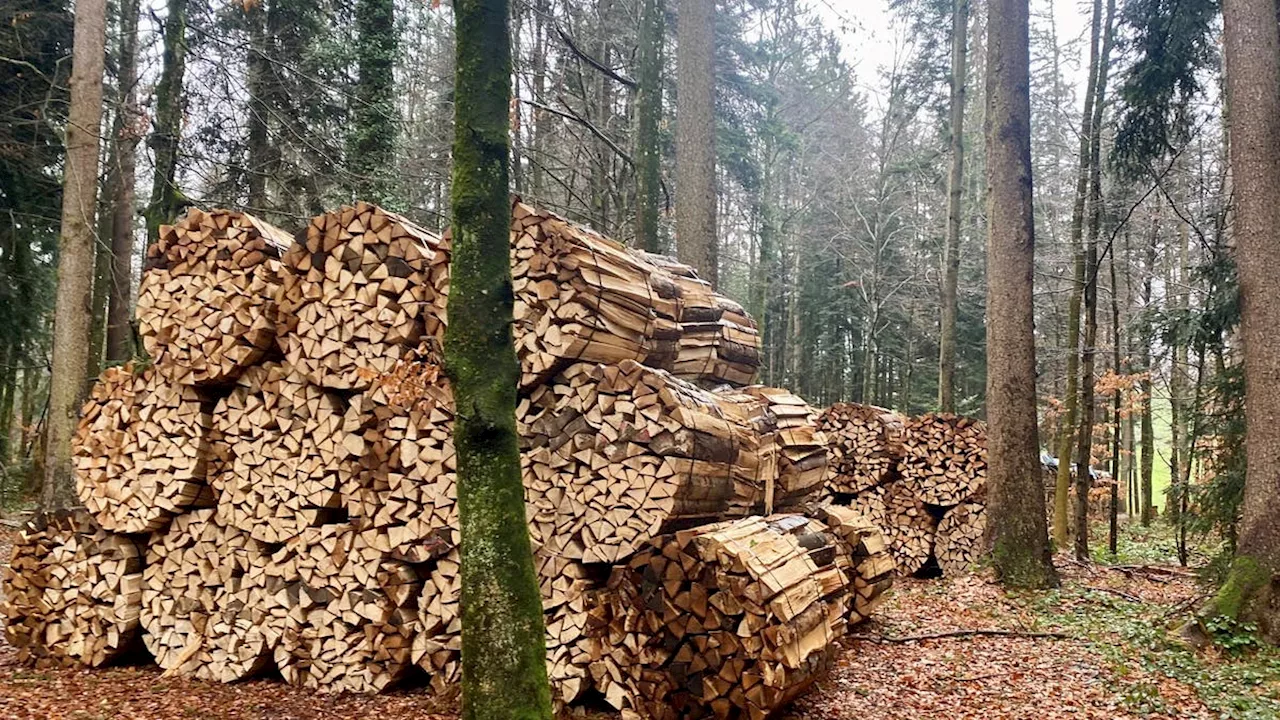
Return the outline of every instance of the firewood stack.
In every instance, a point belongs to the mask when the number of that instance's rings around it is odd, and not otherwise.
[[[7,641],[17,649],[18,660],[38,667],[65,666],[100,666],[131,650],[137,640],[142,600],[141,550],[132,539],[103,530],[87,512],[79,510],[39,515],[17,535],[9,565],[0,568],[4,589],[0,612]]]
[[[960,575],[971,571],[980,556],[981,542],[986,526],[985,503],[968,501],[947,510],[938,525],[934,551],[939,566],[945,575]]]
[[[162,371],[175,382],[197,385],[217,385],[233,381],[240,373],[273,351],[276,337],[276,299],[280,276],[280,257],[293,241],[287,233],[248,214],[223,210],[206,212],[193,208],[173,225],[161,226],[158,240],[149,246],[137,304],[138,329],[145,348]]]
[[[231,682],[255,675],[265,667],[271,656],[265,613],[261,610],[266,599],[261,577],[268,555],[266,546],[238,527],[224,524],[211,507],[179,516],[163,531],[157,533],[149,540],[143,577],[143,603],[141,619],[146,647],[164,670],[213,682]]]
[[[455,548],[421,571],[424,581],[418,605],[420,627],[412,648],[411,660],[428,675],[431,689],[441,695],[454,691],[461,677],[461,623],[459,611],[461,580],[459,551]]]
[[[943,414],[928,414],[909,419],[905,426],[904,452],[900,467],[901,476],[921,501],[931,505],[950,507],[965,501],[985,485],[986,471],[986,425],[980,421],[965,417]]]
[[[212,505],[212,495],[205,482],[210,457],[208,404],[196,388],[173,383],[154,367],[140,369],[131,364],[105,370],[83,407],[73,446],[77,496],[104,529],[122,533],[144,533],[162,528],[172,516],[193,507]]]
[[[818,509],[816,514],[847,546],[852,568],[852,604],[849,620],[851,626],[869,618],[885,597],[886,591],[892,587],[896,566],[884,536],[879,527],[851,508],[828,504]]]
[[[887,482],[894,477],[903,452],[903,432],[904,418],[896,412],[873,406],[850,403],[837,403],[823,411],[818,418],[818,426],[825,434],[830,445],[832,473],[829,482],[829,491],[840,494],[856,494]]]
[[[415,351],[423,343],[438,345],[444,334],[449,258],[445,241],[402,217],[364,202],[315,217],[283,256],[285,270],[280,294],[281,344],[288,362],[320,387],[346,391],[366,389],[375,377],[390,370],[396,361]]]

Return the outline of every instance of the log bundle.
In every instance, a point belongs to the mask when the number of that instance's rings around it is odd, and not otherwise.
[[[986,428],[983,422],[970,418],[946,414],[928,414],[907,420],[900,471],[903,479],[922,502],[932,505],[948,507],[965,501],[985,486],[986,474]]]
[[[896,564],[890,551],[885,537],[878,526],[856,511],[842,506],[827,504],[818,509],[816,514],[846,546],[852,571],[851,598],[849,624],[853,625],[868,619],[886,597],[885,593],[892,587],[896,572]]]
[[[77,495],[85,507],[105,530],[123,533],[146,533],[163,527],[172,516],[192,507],[212,504],[212,496],[205,482],[211,454],[209,438],[211,420],[208,403],[196,388],[174,383],[153,366],[142,368],[129,364],[104,371],[82,408],[73,445],[73,456]]]
[[[824,432],[830,447],[832,472],[829,481],[829,488],[832,493],[855,494],[885,483],[894,477],[904,450],[903,440],[904,418],[895,412],[874,406],[854,403],[836,403],[822,412],[818,419],[818,427]]]
[[[280,258],[293,241],[287,233],[246,213],[218,210],[205,212],[193,207],[173,225],[161,226],[158,239],[149,246],[137,304],[138,331],[144,346],[162,372],[175,382],[198,385],[218,385],[233,381],[240,373],[273,351],[276,338],[276,300],[280,278]]]
[[[981,544],[986,527],[985,503],[968,501],[947,510],[938,525],[935,542],[934,552],[938,565],[945,575],[960,575],[971,571],[980,558]]]
[[[18,533],[9,564],[0,570],[5,587],[0,612],[7,641],[16,648],[19,660],[39,667],[62,666],[98,667],[129,651],[137,640],[142,602],[142,551],[132,539],[103,530],[88,513],[78,510],[39,515]]]
[[[448,281],[448,253],[445,241],[402,217],[364,202],[314,217],[283,256],[284,272],[280,294],[281,344],[288,362],[318,386],[342,391],[365,390],[375,377],[391,370],[395,362],[416,350],[425,341],[437,345],[443,339]]]

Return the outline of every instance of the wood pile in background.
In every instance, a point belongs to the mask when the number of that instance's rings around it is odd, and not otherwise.
[[[960,575],[970,571],[980,558],[982,538],[986,528],[985,503],[970,500],[948,509],[938,524],[934,550],[938,565],[945,575]]]
[[[428,674],[431,689],[441,695],[456,691],[461,675],[461,622],[459,610],[461,579],[459,550],[455,547],[420,571],[424,579],[421,593],[417,603],[420,626],[412,647],[411,661]]]
[[[214,682],[231,682],[256,675],[264,669],[271,656],[267,615],[263,611],[266,591],[262,576],[268,555],[266,546],[238,527],[225,524],[212,507],[177,516],[164,531],[156,533],[148,540],[143,583],[141,620],[146,647],[164,671]]]
[[[280,294],[281,342],[288,363],[320,387],[346,391],[366,389],[375,377],[391,370],[395,362],[417,349],[424,342],[438,347],[444,336],[449,254],[444,240],[396,214],[362,202],[315,217],[283,256],[284,272]]]
[[[986,425],[980,421],[965,417],[945,414],[927,414],[908,419],[905,426],[905,438],[900,468],[901,476],[921,501],[928,504],[945,507],[953,506],[965,501],[986,484]]]
[[[193,207],[173,225],[161,226],[158,239],[149,246],[136,309],[138,328],[145,349],[163,373],[175,382],[196,385],[216,385],[233,381],[242,371],[273,352],[276,335],[276,299],[280,276],[280,257],[293,241],[287,233],[248,214],[224,210],[205,212]]]
[[[827,438],[831,455],[830,464],[832,469],[828,487],[832,493],[856,494],[887,482],[896,474],[903,451],[904,417],[895,412],[874,406],[851,403],[836,403],[820,413],[817,423]]]
[[[146,533],[163,527],[172,516],[193,507],[211,505],[213,497],[205,482],[211,453],[208,435],[211,420],[208,403],[196,388],[174,383],[154,367],[139,368],[131,364],[106,370],[94,386],[82,409],[72,450],[78,499],[104,529],[124,533]]]
[[[886,488],[884,501],[886,510],[885,531],[899,571],[906,575],[914,574],[924,566],[932,555],[937,519],[904,481],[900,480],[890,483]]]
[[[82,665],[96,668],[132,650],[138,638],[143,586],[141,548],[129,537],[104,531],[87,512],[77,510],[38,516],[17,534],[8,566],[0,567],[4,590],[0,611],[7,641],[16,648],[19,661],[41,667]]]

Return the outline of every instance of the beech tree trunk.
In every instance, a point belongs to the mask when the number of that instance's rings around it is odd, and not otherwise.
[[[159,225],[173,221],[185,199],[176,184],[178,146],[184,109],[182,96],[185,71],[187,0],[167,0],[168,14],[165,23],[161,78],[156,88],[155,113],[150,143],[155,155],[155,162],[151,198],[146,215],[148,239],[158,237]]]
[[[954,0],[953,15],[950,102],[950,139],[951,159],[948,180],[947,235],[944,251],[944,271],[939,348],[938,404],[941,412],[955,413],[954,386],[955,382],[960,236],[963,211],[962,198],[964,155],[964,127],[968,21],[969,17],[969,0]]]
[[[677,63],[677,170],[676,235],[678,258],[693,268],[714,287],[718,287],[718,249],[716,221],[716,135],[714,105],[714,85],[715,11],[714,0],[679,0]]]
[[[394,64],[398,48],[394,0],[359,0],[356,7],[357,51],[359,78],[356,88],[356,103],[353,121],[353,134],[349,141],[349,163],[356,177],[356,198],[386,206],[392,198],[397,122]]]
[[[1033,294],[1034,236],[1030,142],[1028,0],[993,0],[989,3],[985,124],[988,237],[987,343],[988,473],[988,512],[987,539],[999,579],[1008,586],[1041,587],[1056,585],[1057,579],[1051,560],[1039,471],[1036,405]]]
[[[1280,206],[1275,201],[1280,189],[1280,49],[1274,0],[1224,0],[1224,37],[1231,167],[1235,191],[1235,232],[1242,297],[1242,331],[1246,388],[1246,425],[1247,471],[1238,544],[1232,568],[1211,609],[1218,614],[1255,619],[1264,633],[1273,640],[1280,638],[1280,617],[1271,594],[1274,578],[1280,571],[1280,519],[1274,510],[1280,498],[1280,353],[1280,337],[1274,330],[1280,323],[1280,285],[1274,280],[1274,259],[1280,256]]]
[[[137,65],[139,0],[124,0],[121,5],[120,25],[119,78],[121,102],[114,131],[116,173],[119,180],[113,187],[111,223],[111,257],[106,335],[106,359],[108,363],[123,363],[132,356],[131,312],[136,170],[136,148],[140,138],[133,126],[139,115],[137,96]]]
[[[450,271],[449,325],[446,333],[445,358],[456,401],[457,494],[461,528],[462,709],[465,720],[552,718],[552,708],[547,673],[542,603],[535,574],[525,512],[515,412],[520,374],[512,334],[513,296],[510,262],[509,119],[511,61],[507,0],[459,0],[455,4],[456,30],[455,130],[452,179],[453,247]]]
[[[40,508],[50,511],[67,508],[75,504],[71,458],[71,440],[76,428],[78,411],[87,387],[86,366],[88,358],[84,345],[90,333],[94,229],[97,195],[105,49],[106,0],[78,0],[75,7],[73,61],[70,83],[70,105],[65,140],[66,148],[53,345],[46,453]]]
[[[661,191],[660,182],[661,153],[658,130],[662,112],[662,75],[664,24],[662,0],[642,0],[639,30],[638,87],[636,98],[638,122],[636,141],[636,246],[645,251],[657,252],[661,250],[658,227],[659,209]]]

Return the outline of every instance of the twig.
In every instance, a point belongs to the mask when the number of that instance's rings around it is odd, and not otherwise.
[[[964,630],[921,634],[902,637],[894,637],[882,635],[850,635],[850,639],[882,643],[890,643],[897,644],[928,640],[980,636],[1033,638],[1070,640],[1075,638],[1068,634],[1056,632],[1032,632],[1012,630],[992,629],[970,629]]]
[[[1098,592],[1110,593],[1131,602],[1141,603],[1143,601],[1137,596],[1120,590],[1104,587],[1090,586],[1086,584],[1085,589]]]
[[[582,60],[592,67],[614,80],[632,89],[639,87],[637,82],[618,73],[587,53],[579,49],[567,32],[556,23],[555,28],[559,37],[575,56]]]
[[[1193,571],[1154,565],[1103,565],[1103,567],[1120,571],[1137,573],[1176,576],[1181,577],[1194,578],[1198,575]]]

